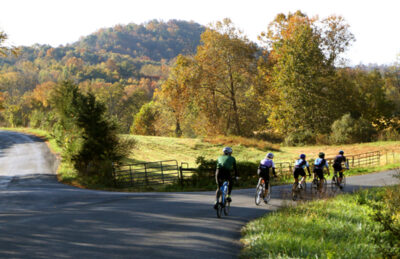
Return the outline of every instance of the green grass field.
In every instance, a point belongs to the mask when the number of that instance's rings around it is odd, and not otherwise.
[[[134,138],[137,143],[126,163],[145,162],[151,162],[165,160],[177,160],[179,164],[182,162],[188,162],[190,167],[197,167],[195,162],[197,157],[202,156],[208,159],[216,159],[221,153],[223,146],[232,146],[234,151],[233,155],[236,157],[237,161],[244,162],[248,161],[257,163],[265,157],[266,153],[272,151],[275,155],[275,162],[292,162],[297,158],[300,153],[306,153],[308,159],[317,157],[317,154],[321,151],[325,152],[328,157],[332,157],[336,154],[338,150],[343,149],[348,155],[363,153],[373,151],[390,152],[389,155],[382,157],[380,166],[350,170],[346,175],[363,174],[399,167],[400,163],[400,141],[375,142],[371,143],[356,144],[339,146],[315,146],[293,147],[284,147],[264,141],[239,137],[222,137],[206,138],[202,139],[198,138],[180,138],[132,135],[122,135],[125,137]],[[59,180],[65,183],[71,184],[83,187],[86,183],[81,183],[74,168],[69,163],[61,162],[58,171]],[[26,128],[0,128],[3,130],[17,131],[35,135],[40,137],[45,140],[51,150],[55,153],[60,154],[61,150],[48,132],[41,130]],[[292,181],[291,176],[290,179],[280,179],[279,184],[288,183]]]
[[[205,141],[201,139],[185,138],[176,138],[164,137],[128,135],[130,137],[136,139],[137,145],[130,158],[132,162],[144,162],[166,160],[176,160],[179,162],[188,162],[190,167],[196,167],[195,161],[198,156],[202,156],[208,159],[216,159],[221,153],[223,146],[230,145],[234,149],[233,154],[238,161],[246,161],[257,162],[264,158],[267,153],[271,151],[275,154],[275,162],[285,162],[294,161],[302,153],[307,154],[307,158],[316,158],[319,152],[325,152],[327,157],[334,157],[339,150],[344,150],[346,154],[358,154],[372,151],[391,152],[387,162],[390,163],[400,162],[400,141],[392,141],[367,143],[336,146],[315,146],[293,147],[281,147],[265,142],[264,148],[260,148],[260,146],[253,143],[252,147],[246,142],[242,144],[239,140],[234,143],[229,143],[223,138],[219,144],[213,144],[217,141]],[[392,153],[395,155],[393,158]]]
[[[338,196],[333,199],[313,201],[301,204],[295,207],[287,207],[250,222],[242,230],[242,242],[244,246],[240,258],[381,258],[377,246],[373,241],[373,235],[379,232],[379,225],[370,218],[372,208],[359,202],[362,197],[373,196],[383,192],[383,188],[377,189],[365,190],[360,194],[353,195],[347,194]]]

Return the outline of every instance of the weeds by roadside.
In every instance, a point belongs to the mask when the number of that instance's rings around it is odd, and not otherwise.
[[[400,234],[400,194],[398,190],[399,186],[363,190],[353,194],[338,195],[333,199],[326,199],[303,203],[295,207],[289,205],[285,208],[248,223],[242,230],[244,248],[241,254],[241,258],[383,258],[394,258],[399,254]]]

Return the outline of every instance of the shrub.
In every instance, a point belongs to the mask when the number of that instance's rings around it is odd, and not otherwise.
[[[391,127],[389,127],[379,132],[378,137],[379,140],[384,141],[395,141],[400,140],[400,134],[399,129],[395,129]]]
[[[399,185],[394,188],[388,188],[384,197],[384,200],[377,206],[375,206],[375,212],[372,218],[381,225],[381,230],[375,237],[375,241],[379,247],[380,250],[384,256],[384,258],[396,258],[396,256],[400,255],[400,194],[398,190]]]
[[[361,117],[357,119],[352,118],[350,114],[344,114],[342,118],[334,122],[331,127],[332,131],[330,139],[333,143],[340,144],[345,144],[361,142],[368,142],[372,140],[376,132],[371,123]]]
[[[152,135],[152,136],[156,135],[155,123],[157,119],[158,114],[156,110],[153,106],[154,106],[153,101],[142,106],[139,112],[135,115],[133,124],[132,125],[131,129],[131,133],[142,135]]]
[[[76,85],[70,82],[62,82],[54,92],[53,101],[55,111],[59,119],[54,125],[53,130],[53,134],[57,142],[63,149],[62,156],[72,162],[81,177],[89,179],[93,182],[108,185],[112,183],[111,167],[113,162],[118,162],[129,153],[135,142],[129,139],[121,141],[117,134],[117,124],[106,116],[106,109],[104,104],[97,102],[93,94],[89,93],[86,95],[81,93]]]
[[[213,183],[215,183],[215,173],[216,169],[217,161],[212,159],[208,160],[201,156],[196,158],[196,162],[198,165],[198,169],[192,176],[192,181],[196,186],[196,183],[200,182],[206,185]],[[237,167],[238,173],[240,177],[240,181],[238,183],[239,186],[244,185],[250,182],[256,184],[258,178],[257,173],[258,163],[251,162],[245,161],[247,162],[237,162]]]
[[[312,131],[308,130],[297,130],[290,133],[289,134],[285,139],[284,144],[288,146],[301,146],[309,144],[315,144],[315,137]]]

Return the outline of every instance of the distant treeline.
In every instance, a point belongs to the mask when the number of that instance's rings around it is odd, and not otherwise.
[[[290,145],[321,143],[340,143],[369,141],[375,139],[398,139],[400,134],[400,64],[377,69],[365,68],[350,68],[345,66],[343,55],[354,40],[348,25],[342,17],[331,16],[324,19],[312,18],[298,11],[287,15],[279,14],[259,37],[263,45],[258,45],[248,40],[232,23],[229,18],[205,28],[197,23],[172,20],[168,22],[151,21],[141,25],[130,24],[101,30],[70,45],[55,48],[41,45],[19,48],[19,56],[9,55],[0,59],[0,87],[1,123],[10,126],[27,126],[51,129],[54,125],[53,117],[54,109],[49,101],[51,96],[63,80],[74,82],[83,94],[91,94],[105,106],[107,115],[118,123],[120,132],[150,135],[183,136],[225,135],[254,136],[276,141],[284,141]]]

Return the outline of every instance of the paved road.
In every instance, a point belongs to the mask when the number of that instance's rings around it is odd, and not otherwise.
[[[253,189],[234,190],[231,216],[218,219],[212,207],[214,192],[180,193],[125,193],[84,190],[59,184],[54,174],[52,159],[39,139],[20,134],[0,131],[0,174],[0,178],[6,179],[0,187],[0,258],[7,258],[224,258],[236,258],[240,250],[240,229],[248,221],[278,208],[289,201],[284,198],[289,196],[289,186],[280,186],[273,189],[271,204],[258,207],[254,205]],[[387,172],[354,177],[348,179],[347,190],[394,183],[393,172]]]

